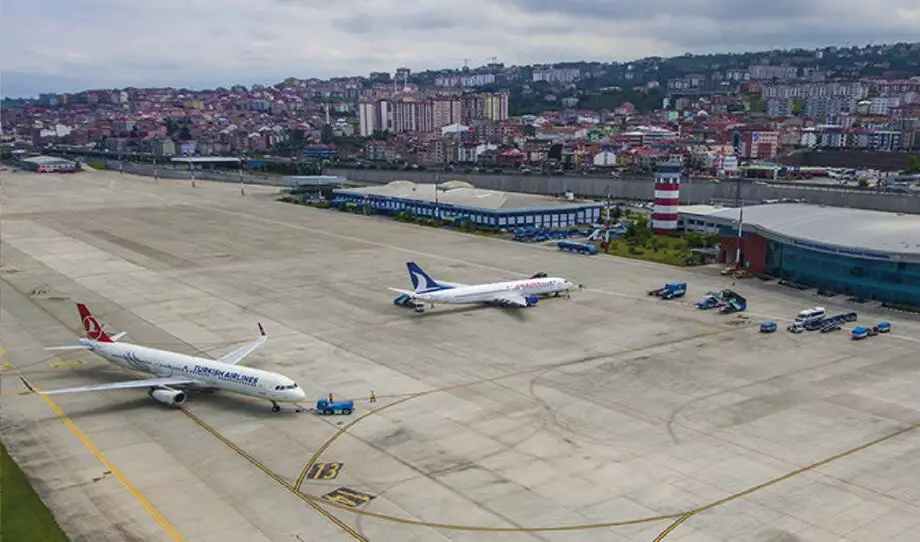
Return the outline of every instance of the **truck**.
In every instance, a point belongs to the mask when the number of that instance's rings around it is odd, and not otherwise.
[[[837,315],[825,318],[813,318],[803,322],[804,328],[810,331],[821,330],[828,327],[837,326],[838,327],[844,323],[856,321],[858,316],[856,312],[851,312]]]
[[[647,291],[647,295],[654,296],[667,300],[681,297],[686,294],[687,286],[686,282],[673,282],[665,284],[665,287]]]
[[[326,399],[319,399],[316,404],[316,412],[323,415],[328,415],[339,414],[348,415],[352,413],[354,409],[354,405],[353,401],[339,401],[331,402]]]
[[[856,326],[851,332],[851,340],[860,340],[865,338],[869,336],[870,331],[868,328],[861,326]]]
[[[747,307],[746,302],[746,298],[735,292],[726,289],[725,294],[725,305],[720,310],[720,314],[731,314],[745,311]]]

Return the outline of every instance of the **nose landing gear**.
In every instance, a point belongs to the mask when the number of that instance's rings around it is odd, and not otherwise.
[[[272,412],[278,413],[281,409],[281,407],[274,401],[272,401]]]

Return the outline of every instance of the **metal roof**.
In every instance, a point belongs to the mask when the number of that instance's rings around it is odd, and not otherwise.
[[[27,162],[32,163],[38,165],[61,164],[66,164],[75,165],[75,162],[73,161],[61,158],[41,155],[42,156],[35,156],[21,159],[22,162]]]
[[[750,228],[767,237],[794,243],[809,248],[832,251],[854,256],[877,257],[894,255],[920,261],[920,215],[895,213],[805,204],[789,204],[756,205],[743,208],[744,230]],[[706,206],[681,206],[680,211],[681,216],[705,219],[720,224],[737,224],[741,209]]]
[[[438,185],[432,184],[417,184],[410,181],[400,180],[384,185],[336,190],[335,193],[372,195],[433,203],[437,197],[437,202],[461,207],[494,211],[543,210],[547,209],[558,210],[568,207],[573,209],[587,206],[599,208],[600,204],[586,201],[570,201],[546,196],[475,188],[471,186],[459,186],[450,182]],[[438,186],[437,195],[435,190]]]
[[[191,163],[239,163],[241,158],[227,157],[174,157],[170,159],[172,162]]]
[[[338,176],[287,176],[283,178],[292,185],[303,186],[318,186],[334,184],[341,184],[347,181],[346,179]]]

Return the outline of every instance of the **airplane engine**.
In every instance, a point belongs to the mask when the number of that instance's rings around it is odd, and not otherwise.
[[[539,301],[539,296],[533,295],[529,296],[525,296],[525,300],[528,306],[532,306],[537,304]]]
[[[172,406],[177,406],[185,402],[186,398],[186,393],[177,390],[167,389],[154,389],[149,392],[149,394],[152,398],[162,403]]]

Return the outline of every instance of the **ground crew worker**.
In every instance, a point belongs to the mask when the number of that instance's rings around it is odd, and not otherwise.
[[[371,390],[370,393],[370,403],[374,403],[376,402],[376,398],[375,394],[373,390]]]
[[[333,394],[331,391],[328,396],[328,399],[330,403],[333,403],[334,401]]]

